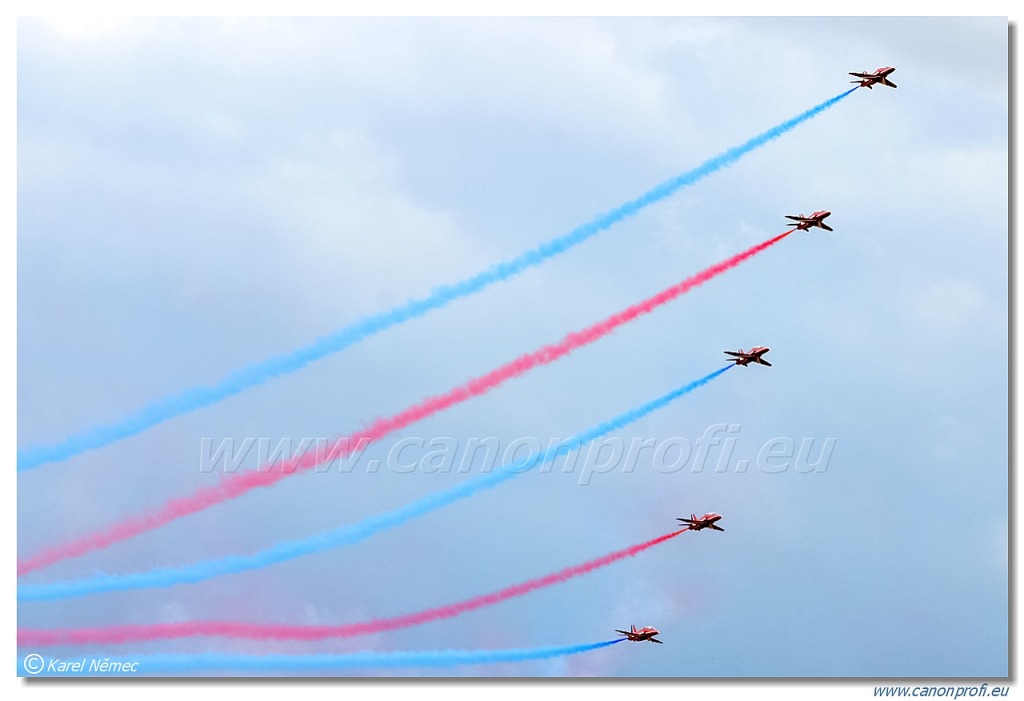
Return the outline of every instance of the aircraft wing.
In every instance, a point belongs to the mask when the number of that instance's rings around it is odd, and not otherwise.
[[[772,365],[771,363],[763,359],[759,359],[760,364],[771,367]]]
[[[864,73],[851,72],[848,74],[856,77],[866,79],[874,77],[874,74]]]
[[[708,524],[711,529],[719,531],[724,532],[724,529],[720,527],[715,524]]]
[[[821,228],[825,229],[827,231],[834,231],[834,229],[827,225],[822,222],[823,223],[820,223]]]
[[[652,642],[654,642],[659,644],[663,644],[663,641],[661,641],[655,638],[652,637],[648,639]]]
[[[744,357],[747,355],[744,353],[734,352],[728,351],[724,351],[726,354],[740,358]]]

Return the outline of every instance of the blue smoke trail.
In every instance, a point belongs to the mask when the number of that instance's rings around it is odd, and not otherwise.
[[[574,439],[535,455],[524,466],[504,465],[494,473],[483,475],[451,488],[430,494],[399,508],[369,517],[357,523],[317,534],[303,539],[281,542],[263,551],[249,555],[236,555],[202,561],[181,567],[172,567],[121,575],[101,575],[90,579],[18,586],[19,601],[37,601],[66,599],[92,594],[123,590],[171,586],[186,583],[195,583],[226,574],[261,568],[280,562],[362,541],[384,530],[399,526],[411,520],[498,485],[540,464],[545,464],[604,435],[621,428],[663,407],[674,400],[707,383],[735,365],[730,364],[641,406],[623,413],[580,434]]]
[[[423,667],[441,667],[548,659],[587,652],[623,642],[627,638],[617,638],[595,643],[545,647],[483,650],[456,650],[369,652],[347,654],[267,655],[227,654],[221,653],[140,655],[135,657],[101,658],[84,663],[82,670],[48,671],[53,658],[32,659],[26,656],[19,660],[19,670],[41,669],[39,676],[109,676],[112,669],[118,676],[160,673],[183,673],[206,670],[229,670],[242,672],[285,671],[293,672],[363,668]],[[106,664],[102,672],[98,668],[90,670],[90,665],[97,667],[101,662]]]
[[[300,349],[238,370],[212,386],[191,388],[177,395],[153,402],[122,420],[85,431],[55,444],[34,447],[18,452],[18,471],[27,470],[47,463],[60,461],[140,433],[164,421],[212,404],[282,375],[296,371],[317,360],[355,344],[370,336],[480,291],[492,284],[506,279],[570,249],[626,218],[719,170],[736,162],[743,156],[775,139],[834,105],[858,88],[852,88],[772,128],[740,145],[711,158],[695,168],[660,184],[639,197],[605,213],[561,236],[457,283],[436,288],[426,298],[411,300],[391,310],[367,317],[333,334],[323,337]]]

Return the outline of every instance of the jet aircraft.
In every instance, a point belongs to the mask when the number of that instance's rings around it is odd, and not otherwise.
[[[798,222],[795,226],[795,230],[807,230],[812,227],[819,227],[827,231],[834,231],[831,227],[824,223],[823,220],[831,215],[831,211],[821,210],[812,213],[811,215],[807,216],[801,214],[797,216],[789,215],[785,215],[787,219]]]
[[[723,517],[715,512],[708,512],[698,519],[694,513],[689,519],[683,518],[677,518],[677,520],[683,522],[683,527],[694,531],[698,531],[707,528],[718,531],[724,532],[724,529],[716,525],[716,522]]]
[[[752,348],[748,353],[741,349],[735,352],[731,351],[724,351],[727,355],[734,356],[728,359],[738,365],[748,366],[751,362],[771,367],[771,363],[761,357],[770,350],[768,347],[759,347]]]
[[[615,630],[625,636],[628,640],[636,642],[647,641],[662,644],[663,642],[653,637],[659,634],[659,630],[653,627],[644,627],[638,630],[635,625],[631,625],[631,630],[627,632],[623,630]]]
[[[866,87],[870,89],[876,84],[881,84],[895,89],[897,85],[888,80],[888,76],[896,70],[892,67],[882,67],[871,73],[865,72],[852,72],[848,74],[854,76],[860,80],[849,81],[852,83],[859,83],[859,87]]]

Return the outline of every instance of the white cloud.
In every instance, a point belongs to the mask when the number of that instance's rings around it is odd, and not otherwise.
[[[309,622],[445,602],[449,589],[418,586],[417,569],[430,568],[431,581],[493,587],[498,565],[510,584],[524,569],[584,559],[573,554],[594,529],[620,544],[632,527],[662,522],[680,502],[734,501],[728,573],[753,578],[815,559],[827,571],[849,573],[849,553],[894,553],[872,530],[825,519],[803,532],[793,520],[811,512],[850,512],[850,495],[877,494],[877,479],[891,473],[884,498],[906,506],[906,519],[934,512],[908,475],[929,473],[931,493],[941,501],[963,488],[928,468],[935,455],[905,443],[905,436],[951,435],[949,447],[1004,440],[1005,407],[968,403],[980,386],[1005,386],[1003,364],[969,364],[1005,333],[1005,246],[966,246],[952,222],[986,222],[986,241],[1005,236],[1005,104],[989,98],[998,25],[970,23],[954,68],[934,56],[961,21],[730,19],[426,20],[147,20],[129,23],[116,42],[76,40],[27,22],[19,36],[19,428],[23,436],[61,436],[70,425],[289,349],[354,318],[514,256],[838,92],[846,73],[900,49],[898,90],[863,92],[723,172],[524,276],[326,362],[74,464],[59,499],[46,491],[45,472],[20,481],[22,542],[49,522],[48,504],[105,497],[80,510],[98,520],[126,515],[125,506],[160,502],[168,485],[193,482],[188,453],[197,431],[344,431],[621,308],[781,228],[782,215],[819,206],[836,213],[837,232],[788,238],[783,245],[609,339],[461,409],[424,424],[424,432],[460,436],[471,431],[566,436],[714,368],[725,336],[764,339],[780,355],[773,369],[728,376],[642,424],[659,434],[741,419],[750,432],[838,430],[841,458],[819,481],[680,474],[672,481],[640,471],[581,490],[514,486],[341,554],[250,575],[287,596],[290,575],[307,585],[331,562],[330,582],[311,587],[290,606]],[[675,597],[688,555],[705,540],[515,603],[522,619],[490,610],[405,636],[382,636],[379,643],[479,641],[506,620],[500,639],[520,643],[553,623],[593,618],[592,601],[602,595],[615,619],[600,630],[687,616],[697,608],[723,618],[718,634],[736,643],[722,665],[759,654],[729,614],[750,604],[729,598],[747,587],[726,588],[696,603]],[[263,537],[334,525],[394,505],[437,486],[433,480],[298,481],[204,515],[219,537],[169,540],[164,556],[257,547]],[[942,367],[948,387],[935,382],[933,365],[907,374],[920,338],[957,352]],[[749,528],[797,530],[812,551],[750,547]],[[800,640],[820,628],[792,595],[771,601]],[[943,78],[982,72],[980,98],[951,104]],[[954,642],[974,666],[1006,643],[986,634]],[[141,596],[130,615],[182,616],[160,591]],[[222,609],[229,587],[194,586],[190,611]],[[850,571],[883,601],[908,583]],[[835,659],[874,640],[870,626],[849,626]],[[144,555],[142,547],[69,564],[84,569]],[[78,614],[120,622],[126,612],[102,601]],[[645,673],[645,658],[614,656],[613,673]],[[933,653],[926,645],[898,661],[909,674]],[[544,669],[594,673],[599,656]],[[367,581],[346,600],[337,573]],[[1006,569],[981,577],[978,589],[998,589]],[[978,474],[978,488],[999,492],[998,475]],[[966,414],[978,414],[970,434],[954,434]],[[975,329],[989,329],[985,343],[969,342]],[[780,640],[780,658],[800,651]],[[895,455],[908,464],[874,467]]]

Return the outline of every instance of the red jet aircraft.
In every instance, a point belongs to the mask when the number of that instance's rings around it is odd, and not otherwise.
[[[831,215],[831,212],[826,210],[814,211],[810,216],[801,215],[797,216],[789,215],[785,215],[787,219],[798,222],[795,226],[796,230],[807,230],[811,227],[819,227],[827,231],[834,231],[831,227],[825,224],[823,220]]]
[[[616,630],[616,632],[623,634],[628,640],[636,642],[645,641],[649,641],[661,644],[664,642],[653,637],[659,634],[658,629],[651,627],[644,627],[637,631],[636,625],[631,625],[631,631]]]
[[[716,525],[716,522],[723,517],[715,512],[710,512],[699,518],[693,513],[689,519],[683,518],[677,518],[677,520],[683,522],[684,526],[689,530],[698,531],[705,528],[710,528],[713,530],[724,532],[724,529]]]
[[[761,357],[770,350],[768,347],[754,347],[748,353],[741,349],[737,352],[729,351],[724,351],[727,355],[734,356],[728,359],[738,365],[748,366],[751,362],[771,367],[771,363]]]
[[[862,73],[852,72],[848,74],[861,79],[852,81],[850,83],[859,83],[859,87],[866,87],[871,89],[874,84],[881,84],[889,87],[896,88],[896,84],[893,83],[886,77],[896,70],[892,67],[882,67],[871,73],[864,72]]]

